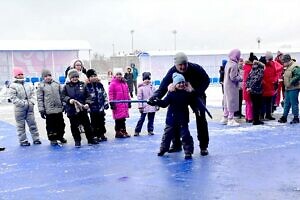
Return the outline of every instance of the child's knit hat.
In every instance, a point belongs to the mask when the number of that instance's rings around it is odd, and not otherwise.
[[[24,74],[23,69],[19,67],[14,67],[13,70],[13,76],[15,77],[19,75],[20,74]]]
[[[174,72],[172,76],[173,80],[173,84],[174,86],[180,82],[185,82],[185,79],[183,75],[176,72],[175,73]]]
[[[51,75],[51,71],[47,69],[43,69],[41,73],[41,77],[43,78],[49,75]]]
[[[79,74],[77,70],[75,69],[71,69],[70,71],[69,69],[68,75],[69,79],[70,79],[77,76],[78,78],[79,76]]]

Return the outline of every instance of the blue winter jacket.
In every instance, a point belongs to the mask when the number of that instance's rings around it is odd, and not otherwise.
[[[89,83],[86,85],[87,87],[88,92],[90,93],[92,102],[90,105],[90,111],[93,112],[100,112],[104,111],[104,106],[107,105],[108,107],[108,99],[107,94],[104,88],[102,83],[98,82],[94,83]]]

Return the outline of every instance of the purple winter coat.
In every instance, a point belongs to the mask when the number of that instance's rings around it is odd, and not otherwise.
[[[124,79],[120,80],[113,78],[109,86],[109,99],[110,101],[115,100],[130,100],[128,85]],[[115,108],[112,112],[113,114],[113,118],[116,119],[128,118],[129,116],[129,114],[128,103],[117,103],[115,104]]]
[[[153,94],[155,90],[154,86],[150,83],[148,84],[142,83],[138,85],[137,99],[140,100],[148,100]],[[155,106],[151,106],[146,103],[139,103],[138,106],[138,108],[143,108],[143,113],[145,113],[156,112],[156,108]]]

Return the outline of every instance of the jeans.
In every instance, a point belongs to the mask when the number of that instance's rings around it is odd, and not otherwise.
[[[154,122],[155,112],[152,112],[148,113],[141,113],[141,115],[137,123],[135,130],[136,133],[140,133],[144,122],[147,115],[148,117],[148,121],[147,128],[148,132],[153,132],[154,128]]]

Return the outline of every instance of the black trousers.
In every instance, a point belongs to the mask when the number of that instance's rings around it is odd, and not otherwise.
[[[241,89],[239,89],[239,110],[234,113],[236,115],[242,115],[242,108],[243,94],[243,90]]]
[[[266,96],[262,97],[262,104],[261,113],[261,117],[266,118],[264,117],[269,117],[271,116],[273,104],[272,103],[273,96]]]
[[[59,140],[63,138],[65,131],[65,125],[62,111],[61,113],[47,114],[46,115],[46,129],[48,138],[50,141],[55,140]]]
[[[92,131],[90,121],[88,116],[86,112],[84,111],[82,111],[76,114],[77,115],[69,116],[69,118],[71,126],[71,130],[74,141],[81,141],[81,138],[79,128],[78,126],[81,125],[84,127],[86,137],[89,143],[90,142],[92,141],[94,137]]]
[[[174,133],[178,133],[179,130],[179,135],[182,139],[182,143],[185,153],[193,153],[194,149],[194,145],[192,135],[191,137],[190,132],[187,124],[185,125],[174,126],[166,125],[166,126],[164,130],[164,135],[163,133],[162,140],[160,150],[163,151],[167,152],[169,149],[171,141],[174,137]],[[180,139],[179,140],[180,142]]]
[[[255,94],[251,93],[250,95],[253,106],[253,122],[256,122],[260,120],[261,111],[262,101],[262,94]]]
[[[126,129],[126,118],[121,118],[123,119],[115,119],[115,131],[127,130]]]
[[[104,136],[105,132],[106,134],[105,121],[105,112],[103,111],[101,112],[91,112],[90,114],[91,124],[93,135],[99,138],[99,137]]]
[[[197,135],[197,137],[199,141],[199,145],[201,150],[204,150],[208,148],[209,140],[208,124],[206,118],[205,111],[203,110],[201,110],[199,116],[196,112],[195,117],[196,117]],[[172,140],[172,148],[179,149],[177,148],[181,148],[180,134],[177,128],[174,129],[174,136]],[[206,105],[206,97],[202,98],[201,99],[204,105]]]

